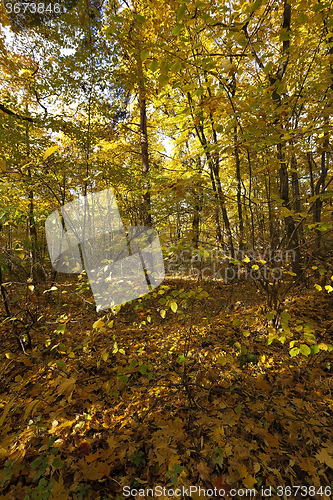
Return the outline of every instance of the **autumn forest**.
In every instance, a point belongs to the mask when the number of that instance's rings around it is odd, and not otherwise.
[[[333,209],[332,134],[333,112],[333,5],[331,0],[65,0],[2,0],[0,7],[0,498],[6,500],[120,500],[139,498],[175,498],[197,500],[203,498],[331,499],[333,494],[333,381]],[[82,209],[98,201],[103,209],[80,239],[72,228],[82,231]],[[131,278],[133,261],[140,270]],[[122,261],[112,257],[121,248]]]

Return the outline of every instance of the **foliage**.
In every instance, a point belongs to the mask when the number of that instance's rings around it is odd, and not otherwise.
[[[333,39],[332,4],[312,0],[244,1],[119,1],[73,0],[62,9],[32,12],[29,2],[1,2],[0,9],[0,291],[1,298],[0,487],[4,499],[122,498],[123,485],[139,489],[144,485],[221,487],[228,493],[231,487],[263,488],[303,484],[324,489],[316,495],[327,499],[333,476],[331,377],[332,337],[331,298],[333,273],[331,164],[332,158]],[[124,225],[154,225],[162,241],[167,279],[157,290],[131,302],[97,315],[85,270],[79,275],[59,275],[51,268],[44,227],[48,214],[77,197],[108,188],[114,191]]]

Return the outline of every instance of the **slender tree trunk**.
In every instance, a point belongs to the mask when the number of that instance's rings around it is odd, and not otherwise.
[[[147,129],[146,93],[142,63],[140,55],[141,48],[139,28],[140,24],[133,16],[134,30],[135,34],[137,35],[134,41],[137,49],[137,79],[139,94],[140,127],[141,163],[142,161],[142,173],[144,177],[143,185],[142,210],[142,221],[145,226],[152,226],[151,205],[150,188],[148,176],[149,172],[148,136]],[[138,14],[134,0],[128,0],[128,4],[133,15]]]
[[[194,206],[194,210],[192,223],[193,235],[192,241],[195,249],[198,249],[200,233],[200,215],[202,208],[202,188],[201,184],[193,186],[192,192],[195,201]],[[202,170],[201,166],[200,157],[198,157],[199,174],[201,174]]]
[[[241,189],[241,184],[240,163],[239,152],[238,147],[237,126],[235,126],[234,131],[234,151],[236,168],[237,190],[237,205],[238,209],[239,231],[239,247],[241,251],[244,247],[244,226],[242,210]]]
[[[314,193],[318,196],[324,192],[325,188],[325,182],[327,175],[327,164],[326,166],[327,153],[329,146],[329,135],[327,131],[324,134],[323,150],[321,156],[321,169],[320,176],[315,186]],[[319,196],[315,201],[313,212],[313,221],[320,224],[321,220],[322,200]],[[317,249],[319,250],[321,243],[322,234],[317,228]],[[328,117],[325,121],[325,126],[328,127]]]
[[[254,216],[252,206],[252,201],[251,197],[252,193],[252,165],[250,155],[248,149],[247,151],[247,155],[249,170],[249,192],[248,196],[249,200],[249,209],[251,217],[251,237],[252,247],[254,250],[255,246],[255,239],[254,220]]]
[[[29,243],[30,249],[29,247],[30,261],[30,277],[35,280],[36,274],[36,257],[37,237],[37,233],[35,225],[34,214],[34,197],[33,192],[34,191],[30,190],[29,195],[29,204],[28,227],[28,235]]]
[[[310,181],[311,195],[313,198],[315,191],[313,175],[313,166],[312,157],[312,153],[309,151],[307,154],[309,170],[310,177]]]

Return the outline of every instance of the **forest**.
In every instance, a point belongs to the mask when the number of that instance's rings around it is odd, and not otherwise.
[[[0,15],[0,498],[6,500],[86,500],[242,498],[331,500],[333,493],[333,357],[333,189],[332,153],[333,95],[333,4],[328,0],[1,0]]]

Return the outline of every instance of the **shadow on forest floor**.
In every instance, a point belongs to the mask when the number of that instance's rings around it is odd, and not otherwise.
[[[146,296],[122,307],[118,314],[95,314],[88,291],[84,301],[69,283],[58,284],[50,298],[43,294],[35,299],[39,305],[40,318],[31,334],[32,348],[24,354],[11,334],[9,323],[3,323],[1,330],[1,385],[0,485],[3,499],[55,498],[59,500],[125,498],[126,486],[138,492],[160,486],[162,493],[158,498],[170,498],[167,489],[180,488],[180,498],[201,498],[195,487],[221,490],[255,488],[259,497],[263,489],[272,487],[271,496],[278,498],[277,487],[291,487],[292,498],[329,498],[333,479],[333,451],[332,432],[333,416],[331,350],[333,317],[330,298],[322,295],[322,302],[309,290],[286,301],[284,322],[278,333],[269,327],[263,297],[250,282],[219,286],[213,282],[167,280],[158,289]],[[184,308],[194,297],[194,304]],[[297,491],[299,484],[306,489]]]

